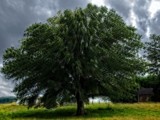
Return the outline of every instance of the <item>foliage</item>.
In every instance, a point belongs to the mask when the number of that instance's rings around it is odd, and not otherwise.
[[[148,42],[146,42],[146,49],[145,49],[147,54],[146,55],[148,61],[149,59],[149,72],[156,75],[160,75],[160,36],[158,35],[152,34],[150,37],[150,41]]]
[[[3,58],[4,59],[2,71],[8,79],[13,79],[16,83],[15,91],[19,100],[23,103],[27,101],[29,106],[33,106],[36,99],[42,94],[41,102],[45,108],[51,108],[55,106],[57,101],[60,103],[73,98],[77,100],[77,114],[84,114],[84,101],[88,99],[89,96],[93,96],[96,94],[109,96],[113,101],[119,98],[123,98],[126,94],[130,97],[133,96],[129,93],[136,85],[132,78],[143,69],[143,61],[138,57],[138,52],[142,45],[140,41],[140,35],[136,34],[136,29],[131,26],[126,25],[120,16],[113,10],[109,10],[105,7],[98,7],[94,5],[88,4],[88,6],[84,9],[79,8],[73,11],[71,10],[65,10],[64,12],[60,12],[55,16],[48,19],[47,23],[35,23],[25,30],[24,38],[21,40],[21,44],[19,48],[8,48],[5,52]]]

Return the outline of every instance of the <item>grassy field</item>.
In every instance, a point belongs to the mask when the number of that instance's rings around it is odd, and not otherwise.
[[[146,103],[126,104],[93,104],[87,105],[85,106],[87,114],[82,117],[79,117],[75,116],[75,105],[74,105],[59,107],[55,109],[48,110],[43,108],[34,109],[34,108],[28,110],[26,106],[23,106],[17,105],[14,103],[11,104],[1,104],[0,107],[0,120],[8,120],[12,119],[19,120],[47,120],[56,120],[54,119],[61,120],[65,119],[70,120],[76,120],[74,119],[83,120],[160,120],[160,103]]]

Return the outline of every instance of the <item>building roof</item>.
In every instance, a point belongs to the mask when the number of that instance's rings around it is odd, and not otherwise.
[[[142,88],[138,91],[138,95],[153,95],[154,93],[153,92],[153,88]]]

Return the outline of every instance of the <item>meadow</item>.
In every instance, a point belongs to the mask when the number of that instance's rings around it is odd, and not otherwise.
[[[59,107],[52,109],[48,110],[44,108],[40,108],[36,109],[35,108],[27,109],[27,107],[25,106],[15,104],[17,103],[12,103],[10,104],[0,104],[0,120],[47,120],[76,120],[74,119],[81,120],[160,120],[160,103],[144,103],[124,104],[120,103],[114,104],[93,104],[85,105],[86,110],[86,114],[85,115],[80,117],[76,116],[75,115],[76,105],[70,105]]]

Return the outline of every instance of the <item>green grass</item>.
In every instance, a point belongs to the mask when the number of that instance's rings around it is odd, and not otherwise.
[[[0,107],[0,120],[8,120],[12,119],[19,120],[42,120],[51,119],[56,120],[54,119],[60,120],[64,119],[71,120],[76,120],[74,119],[83,120],[160,120],[160,103],[146,103],[126,104],[93,104],[87,105],[85,106],[86,110],[86,114],[84,116],[80,117],[75,116],[75,114],[76,106],[74,105],[59,107],[54,109],[48,110],[44,108],[40,108],[36,109],[33,108],[28,110],[26,106],[17,105],[14,103],[10,104],[1,104]]]

